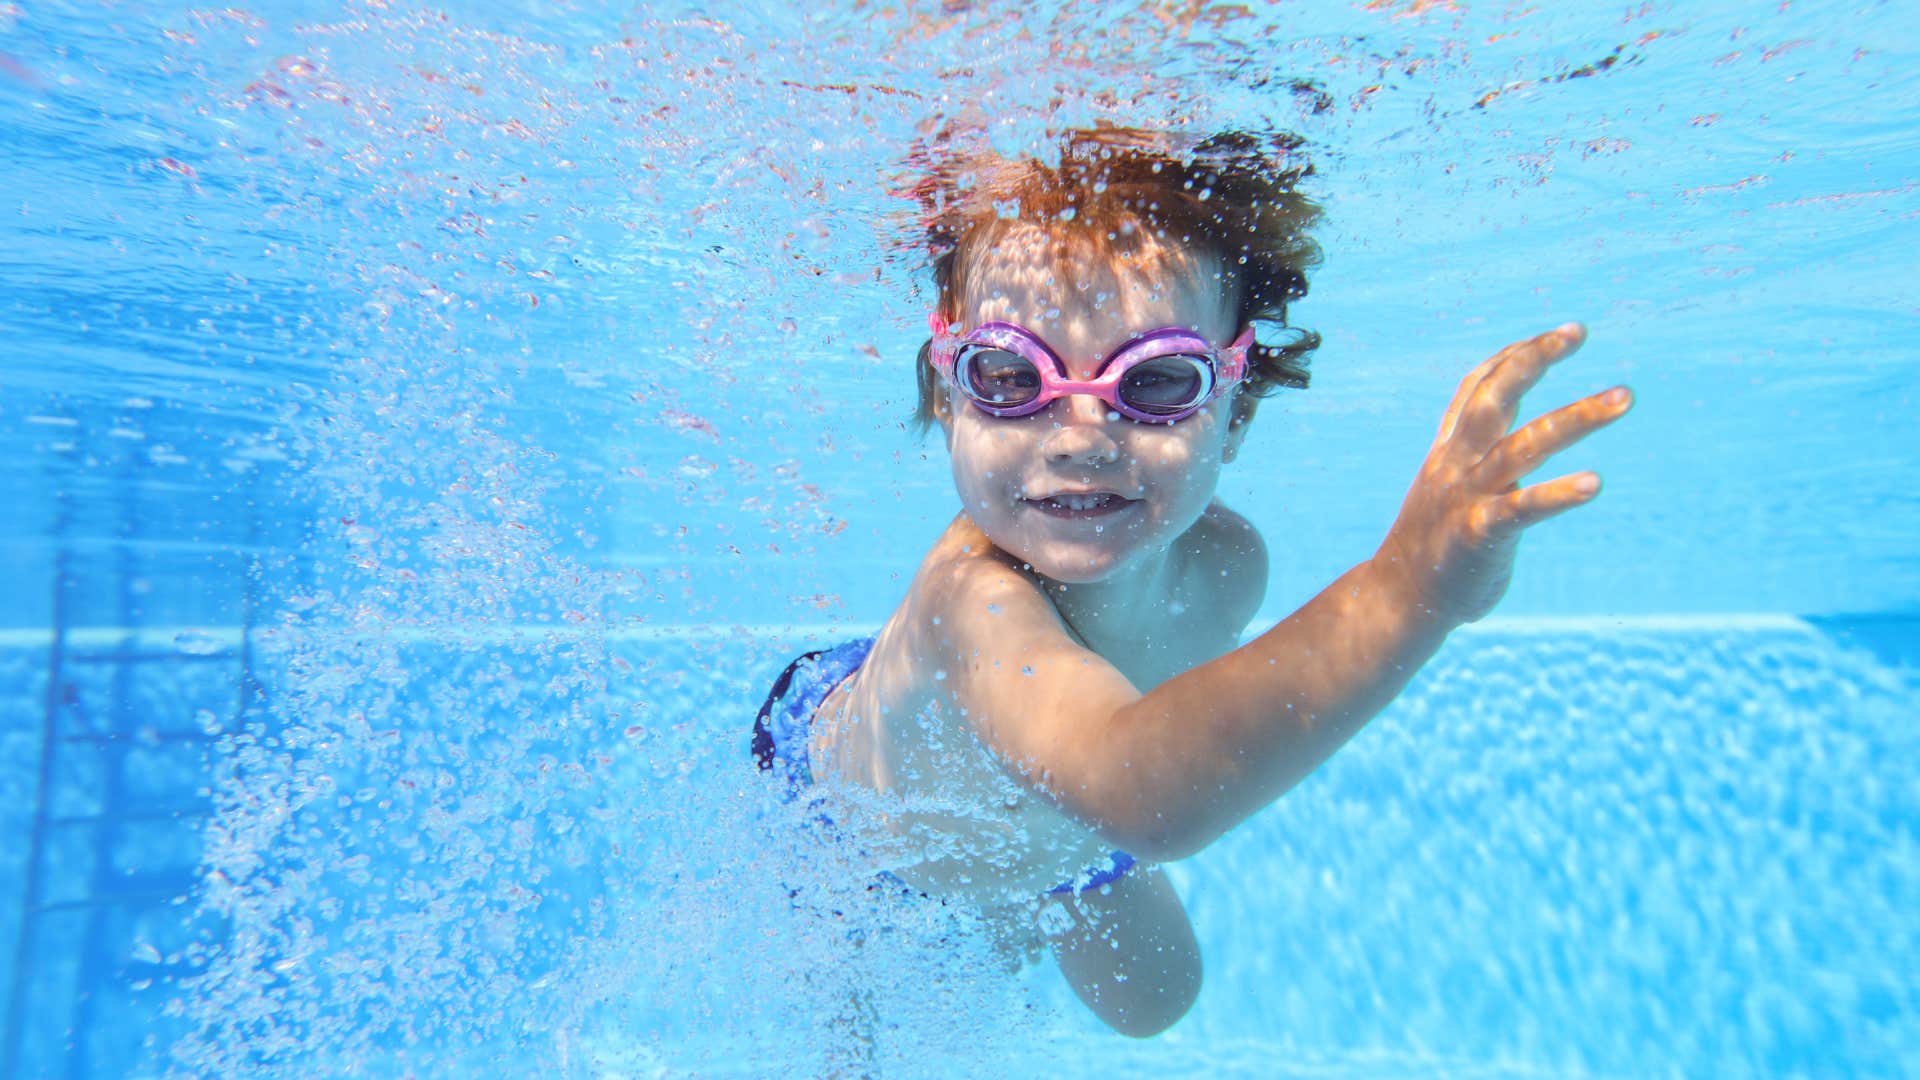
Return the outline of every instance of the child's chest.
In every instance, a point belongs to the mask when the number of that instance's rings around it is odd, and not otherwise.
[[[1101,655],[1143,693],[1230,650],[1237,644],[1237,635],[1226,632],[1218,624],[1196,621],[1189,624],[1167,624],[1146,635],[1112,640],[1088,638],[1086,646]]]
[[[1189,573],[1144,612],[1127,621],[1084,619],[1072,627],[1080,644],[1095,652],[1124,675],[1142,694],[1172,678],[1228,652],[1238,644],[1241,629],[1233,615],[1232,596],[1202,572]]]

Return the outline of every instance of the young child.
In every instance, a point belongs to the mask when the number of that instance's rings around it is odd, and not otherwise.
[[[1258,529],[1213,497],[1222,466],[1236,458],[1261,396],[1305,381],[1304,362],[1318,338],[1298,331],[1280,348],[1255,343],[1253,324],[1282,324],[1319,253],[1306,233],[1319,211],[1294,189],[1305,168],[1288,166],[1294,143],[1227,134],[1184,150],[1163,138],[1106,127],[1067,135],[1058,165],[978,158],[936,173],[925,186],[939,298],[920,363],[921,417],[943,430],[962,509],[923,560],[904,600],[874,637],[801,658],[782,675],[756,725],[756,755],[794,783],[842,784],[879,794],[856,827],[918,844],[918,860],[895,874],[925,893],[1027,915],[1027,934],[1043,933],[1075,993],[1110,1027],[1136,1037],[1161,1032],[1186,1012],[1201,985],[1201,956],[1180,900],[1156,865],[1196,853],[1297,784],[1394,698],[1454,627],[1484,616],[1504,593],[1522,530],[1596,496],[1599,477],[1585,472],[1522,488],[1520,478],[1630,408],[1625,387],[1593,395],[1513,430],[1520,397],[1585,338],[1574,323],[1504,348],[1464,378],[1396,521],[1377,551],[1288,618],[1243,646],[1238,641],[1263,599],[1270,555]]]

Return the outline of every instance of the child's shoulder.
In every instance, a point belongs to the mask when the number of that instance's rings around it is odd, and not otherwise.
[[[1266,554],[1265,540],[1258,529],[1245,517],[1216,499],[1208,506],[1187,537],[1196,543],[1206,545],[1222,560],[1264,559]]]
[[[1174,619],[1205,639],[1220,635],[1229,649],[1264,600],[1268,582],[1268,550],[1260,530],[1244,517],[1216,499],[1179,543],[1184,559],[1169,607]]]
[[[936,635],[944,639],[951,636],[951,623],[958,617],[975,614],[998,615],[1006,613],[1009,605],[1046,604],[1037,582],[1007,553],[998,547],[965,514],[957,515],[928,552],[915,575],[904,610],[912,611],[916,625],[926,628],[949,627],[949,632]]]
[[[1237,595],[1264,595],[1268,572],[1268,551],[1263,535],[1249,520],[1215,499],[1183,539],[1187,548],[1190,567],[1226,583],[1227,591]]]

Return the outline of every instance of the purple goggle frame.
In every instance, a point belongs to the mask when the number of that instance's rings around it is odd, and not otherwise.
[[[930,363],[977,407],[992,416],[1025,417],[1046,408],[1057,397],[1075,394],[1094,395],[1125,417],[1138,422],[1170,424],[1196,414],[1218,393],[1231,388],[1245,377],[1247,355],[1255,340],[1251,325],[1223,350],[1192,330],[1176,327],[1159,328],[1136,336],[1113,352],[1091,380],[1068,379],[1066,365],[1047,343],[1032,332],[1011,323],[987,322],[960,336],[940,314],[928,317],[932,336]],[[1011,401],[985,393],[970,372],[955,367],[970,350],[1001,351],[1028,361],[1040,383],[1034,395]],[[1131,370],[1144,363],[1172,356],[1194,361],[1186,374],[1194,379],[1193,392],[1174,402],[1155,402],[1144,407],[1126,400],[1124,379]]]

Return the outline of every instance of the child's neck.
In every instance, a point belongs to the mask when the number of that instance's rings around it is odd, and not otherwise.
[[[1164,620],[1177,569],[1172,546],[1146,557],[1096,582],[1066,584],[1041,576],[1042,587],[1065,622],[1085,646],[1103,655],[1143,643],[1151,627]]]

